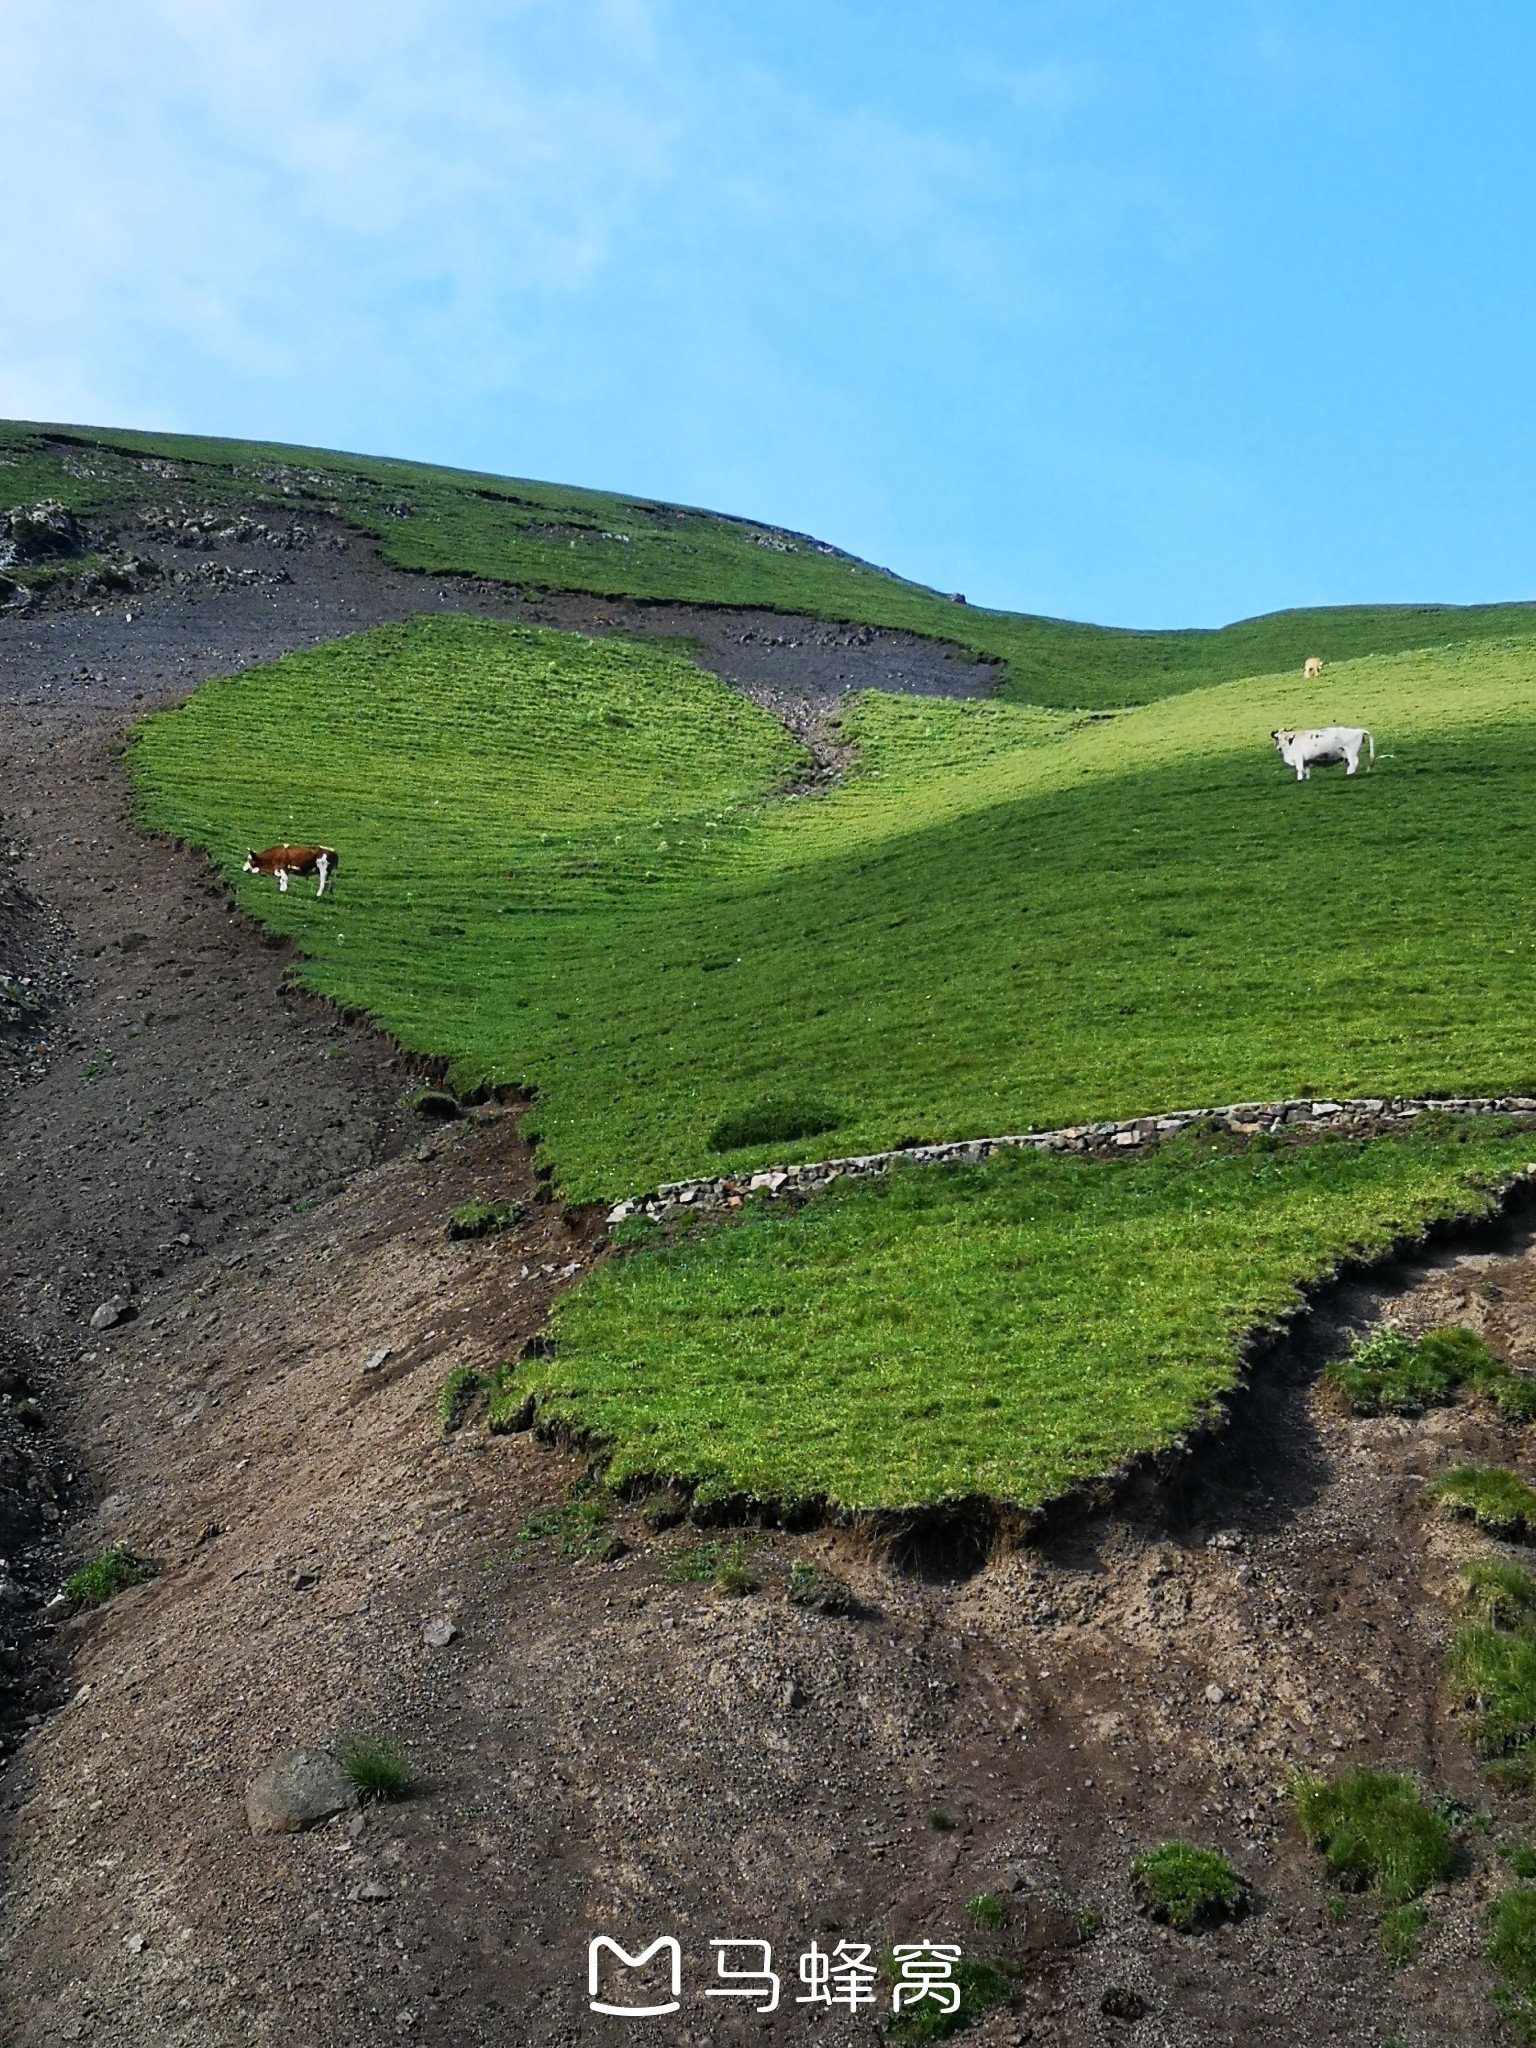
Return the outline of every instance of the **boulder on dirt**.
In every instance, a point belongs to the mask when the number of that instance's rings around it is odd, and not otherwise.
[[[358,1792],[333,1754],[323,1749],[300,1749],[278,1758],[248,1784],[245,1795],[247,1817],[253,1834],[292,1833],[312,1827],[358,1805]]]
[[[126,1296],[116,1295],[98,1306],[90,1317],[90,1329],[99,1332],[109,1330],[130,1319],[134,1312],[131,1302]]]
[[[35,564],[62,557],[78,556],[84,553],[87,545],[85,533],[72,513],[59,501],[46,500],[28,507],[16,507],[0,515],[0,567]]]
[[[430,1648],[445,1648],[455,1640],[459,1633],[455,1624],[445,1617],[438,1617],[428,1623],[424,1630],[424,1640]]]

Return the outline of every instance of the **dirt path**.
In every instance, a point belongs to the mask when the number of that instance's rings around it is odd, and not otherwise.
[[[1464,1873],[1437,1898],[1421,1963],[1389,1977],[1365,1906],[1334,1919],[1313,1860],[1286,1823],[1283,1788],[1295,1765],[1341,1758],[1398,1764],[1486,1804],[1440,1686],[1459,1538],[1424,1516],[1421,1478],[1453,1449],[1519,1462],[1524,1448],[1466,1405],[1416,1425],[1347,1423],[1317,1399],[1319,1352],[1391,1296],[1408,1321],[1478,1320],[1509,1356],[1536,1352],[1536,1262],[1524,1237],[1337,1295],[1294,1350],[1271,1364],[1231,1441],[1193,1473],[1183,1499],[1097,1517],[1025,1551],[897,1569],[835,1536],[747,1535],[742,1560],[760,1590],[729,1599],[695,1576],[724,1535],[586,1503],[580,1463],[525,1436],[441,1435],[436,1400],[449,1369],[513,1354],[594,1252],[592,1227],[539,1202],[511,1115],[493,1110],[429,1131],[399,1106],[407,1076],[383,1045],[282,992],[283,959],[206,888],[198,861],[133,834],[112,743],[123,715],[214,671],[422,605],[422,590],[350,542],[288,562],[294,582],[164,594],[163,613],[0,620],[0,844],[15,842],[16,944],[38,956],[43,997],[0,1123],[6,1340],[35,1384],[45,1429],[6,1410],[14,1521],[0,1593],[18,1678],[30,1595],[109,1540],[155,1560],[154,1580],[46,1631],[59,1710],[6,1747],[0,1802],[6,1872],[0,1946],[6,2041],[350,2048],[352,2043],[874,2041],[875,2017],[795,2005],[804,1950],[948,1935],[1023,1960],[1015,2001],[968,2036],[979,2043],[1453,2042],[1488,2033],[1478,1916],[1497,1869],[1489,1839],[1469,1830]],[[275,1754],[352,1729],[388,1729],[414,1759],[414,1796],[305,1836],[253,1839],[241,1808],[245,1781]],[[1172,1833],[1222,1847],[1257,1884],[1262,1910],[1233,1932],[1185,1942],[1137,1920],[1124,1883],[1129,1854]],[[682,2011],[648,2029],[588,2014],[585,1944],[603,1932],[629,1947],[675,1933],[686,1954]],[[784,2000],[770,2020],[704,1997],[716,1935],[772,1941]],[[497,1240],[450,1245],[445,1214],[470,1195],[522,1200],[528,1221]],[[790,1602],[788,1571],[811,1561],[851,1589],[846,1613]],[[965,1903],[985,1891],[1004,1901],[1009,1926],[979,1937]],[[120,1293],[137,1317],[93,1332],[92,1308]],[[1146,2001],[1141,2023],[1102,2014],[1112,1989]],[[1502,1800],[1496,1841],[1526,1817]]]

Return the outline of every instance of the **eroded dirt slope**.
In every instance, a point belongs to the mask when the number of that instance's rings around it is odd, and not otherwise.
[[[409,1077],[384,1045],[283,994],[283,959],[228,911],[194,857],[135,837],[112,744],[123,714],[212,672],[436,598],[347,542],[286,558],[293,581],[162,591],[134,621],[104,608],[0,621],[0,839],[39,919],[68,938],[68,974],[2,1110],[6,1338],[34,1380],[41,1428],[23,1421],[6,1638],[25,1645],[26,1592],[112,1540],[154,1561],[158,1575],[97,1612],[47,1619],[45,1673],[62,1706],[7,1751],[0,1798],[6,1868],[0,1978],[14,2043],[339,2044],[878,2039],[879,2016],[799,2007],[796,1960],[808,1947],[950,1936],[1019,1961],[1016,1997],[969,2036],[980,2043],[1456,2042],[1494,2037],[1480,1916],[1527,1808],[1481,1787],[1441,1680],[1458,1563],[1476,1544],[1425,1511],[1423,1480],[1456,1453],[1527,1464],[1527,1447],[1468,1404],[1415,1424],[1350,1422],[1317,1393],[1318,1358],[1385,1307],[1414,1326],[1472,1320],[1514,1358],[1536,1355],[1536,1264],[1523,1233],[1334,1295],[1298,1345],[1268,1361],[1226,1447],[1193,1463],[1184,1488],[1063,1527],[1025,1551],[885,1560],[846,1534],[745,1533],[740,1564],[759,1589],[730,1597],[694,1576],[738,1536],[593,1502],[580,1460],[520,1435],[442,1434],[437,1399],[450,1368],[513,1354],[595,1252],[591,1224],[540,1201],[509,1110],[428,1129],[400,1106]],[[1338,1916],[1284,1805],[1291,1772],[1344,1759],[1402,1766],[1492,1814],[1492,1829],[1465,1828],[1459,1874],[1436,1896],[1420,1961],[1389,1974],[1368,1902]],[[413,1796],[301,1837],[253,1838],[243,1787],[274,1754],[351,1730],[389,1730],[414,1760]],[[1170,1834],[1219,1846],[1256,1885],[1260,1910],[1231,1931],[1184,1940],[1138,1920],[1125,1883],[1129,1855]],[[585,1944],[605,1931],[628,1946],[675,1933],[688,1965],[681,2012],[646,2028],[588,2014]],[[770,1939],[785,1988],[771,2019],[705,1997],[712,1936]],[[521,1201],[525,1220],[498,1239],[450,1244],[445,1216],[469,1196]],[[812,1562],[850,1588],[848,1612],[791,1603],[789,1570]],[[965,1909],[983,1891],[1004,1901],[1008,1925],[982,1936]],[[93,1332],[92,1309],[118,1294],[138,1315]]]

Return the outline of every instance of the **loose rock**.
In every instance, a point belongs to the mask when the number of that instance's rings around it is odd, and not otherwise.
[[[324,1750],[300,1749],[277,1759],[248,1784],[245,1796],[247,1816],[253,1834],[297,1832],[318,1824],[358,1805],[358,1793],[334,1756]]]

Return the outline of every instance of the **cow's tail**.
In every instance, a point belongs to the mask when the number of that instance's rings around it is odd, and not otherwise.
[[[1373,737],[1367,729],[1363,735],[1369,749],[1369,764],[1373,767],[1376,756],[1376,751]]]

